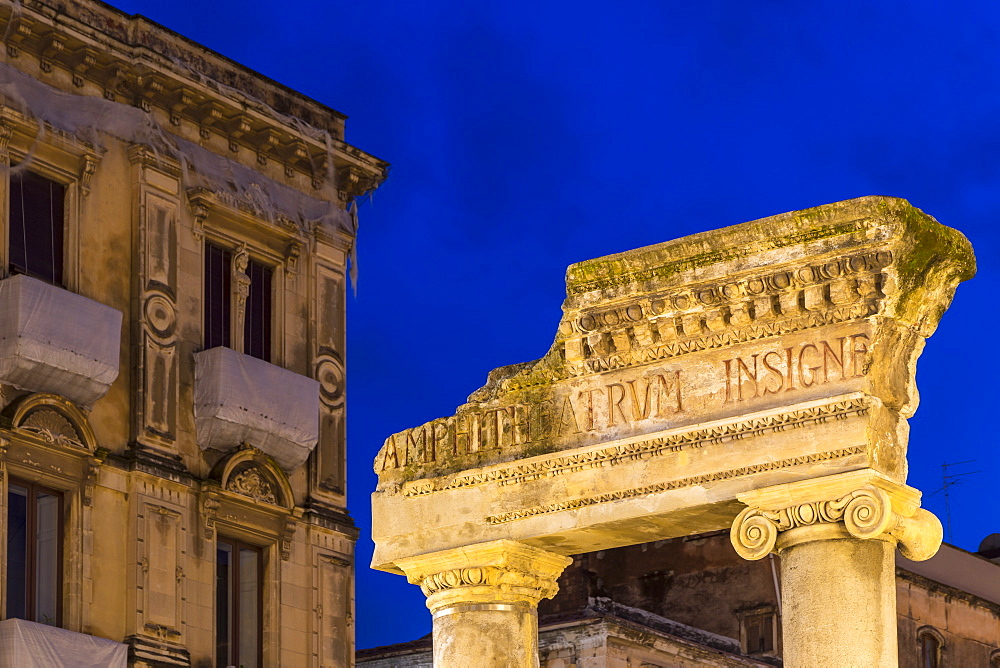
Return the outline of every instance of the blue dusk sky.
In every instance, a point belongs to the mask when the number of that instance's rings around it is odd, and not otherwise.
[[[539,358],[548,350],[559,319],[565,267],[571,263],[770,215],[865,195],[900,196],[969,237],[978,255],[979,276],[962,286],[917,367],[922,404],[911,422],[909,483],[926,493],[925,506],[946,521],[941,464],[975,460],[952,471],[981,471],[950,490],[951,543],[973,551],[985,535],[1000,530],[1000,459],[990,421],[999,411],[989,339],[999,323],[983,296],[1000,293],[997,223],[1000,212],[1000,4],[989,1],[682,1],[580,2],[443,0],[405,1],[118,0],[115,5],[153,20],[349,115],[347,140],[393,165],[387,182],[360,208],[358,295],[348,301],[349,508],[362,533],[357,548],[357,641],[360,648],[411,640],[431,630],[421,592],[401,577],[371,571],[369,496],[376,483],[371,463],[386,435],[452,413],[495,367]]]

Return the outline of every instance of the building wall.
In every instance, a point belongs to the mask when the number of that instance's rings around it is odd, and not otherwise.
[[[922,668],[919,638],[921,633],[930,631],[942,639],[941,658],[943,666],[993,666],[991,659],[1000,663],[1000,605],[972,596],[965,592],[901,570],[897,574],[897,606],[900,668]]]
[[[730,545],[727,531],[674,539],[578,555],[559,579],[560,592],[553,600],[540,602],[539,613],[542,624],[586,605],[589,598],[607,598],[623,605],[647,611],[682,624],[730,638],[740,639],[740,612],[765,609],[777,611],[777,597],[770,561],[749,562],[738,557]]]
[[[346,512],[344,417],[344,305],[353,229],[346,209],[354,197],[380,183],[388,166],[343,142],[344,116],[139,17],[129,17],[101,3],[83,0],[73,3],[39,2],[0,6],[0,33],[8,36],[1,77],[18,91],[0,110],[0,162],[19,164],[67,185],[65,289],[122,312],[118,377],[91,408],[72,404],[53,389],[0,384],[0,457],[4,504],[10,477],[36,482],[64,493],[62,627],[130,644],[134,665],[215,665],[216,541],[220,534],[262,547],[265,574],[262,634],[265,666],[341,666],[353,663],[353,550],[357,532]],[[273,269],[272,364],[319,381],[315,412],[319,426],[318,445],[302,465],[283,471],[262,442],[249,441],[227,452],[204,448],[195,425],[196,354],[203,349],[203,252],[209,240],[236,252],[241,247]],[[62,417],[68,426],[45,429],[33,425],[45,411]],[[65,325],[86,335],[89,323],[67,313]],[[6,204],[10,193],[6,172],[0,180],[0,200]],[[260,395],[280,397],[282,387],[257,387]],[[235,187],[212,171],[236,173]],[[6,273],[9,258],[4,240],[0,268]],[[0,228],[6,241],[11,221],[4,215]],[[0,604],[10,589],[3,581]]]

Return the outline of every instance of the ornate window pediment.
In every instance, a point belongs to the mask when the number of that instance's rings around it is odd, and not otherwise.
[[[279,544],[281,558],[287,560],[290,556],[291,544],[297,518],[301,517],[301,511],[295,508],[293,492],[285,474],[272,458],[252,446],[244,445],[241,449],[218,463],[211,476],[212,480],[205,484],[201,505],[205,539],[213,539],[217,528],[222,527],[221,532],[233,538],[259,545]]]
[[[252,446],[244,445],[241,449],[219,463],[213,476],[218,480],[223,491],[244,497],[254,502],[267,504],[289,511],[294,505],[292,490],[285,474],[272,458]]]

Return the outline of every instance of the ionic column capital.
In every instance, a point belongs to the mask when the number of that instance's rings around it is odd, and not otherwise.
[[[410,583],[419,585],[427,598],[427,607],[437,616],[455,607],[486,606],[490,609],[500,609],[506,606],[533,610],[540,600],[553,597],[559,588],[555,582],[565,567],[572,562],[571,558],[510,540],[497,540],[398,560],[396,564],[406,575]]]
[[[927,560],[937,552],[943,536],[941,523],[933,514],[919,507],[921,493],[917,490],[898,483],[871,469],[856,471],[775,486],[754,491],[738,497],[747,507],[735,519],[729,536],[739,556],[752,560],[763,558],[777,547],[779,551],[803,542],[835,538],[879,539],[895,541],[904,556],[915,561]]]

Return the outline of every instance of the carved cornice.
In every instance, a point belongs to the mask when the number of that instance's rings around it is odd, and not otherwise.
[[[192,230],[192,236],[199,241],[203,238],[205,222],[210,215],[219,215],[233,222],[258,226],[266,226],[271,236],[278,232],[286,243],[303,245],[308,236],[313,233],[312,226],[305,223],[298,223],[281,214],[274,217],[273,224],[268,223],[268,213],[257,208],[257,204],[248,200],[234,197],[220,191],[216,192],[200,187],[188,188],[185,194],[194,219],[194,226]]]
[[[188,125],[201,130],[204,139],[218,135],[235,153],[244,147],[258,162],[272,160],[284,165],[287,173],[300,173],[321,184],[326,180],[325,159],[331,150],[336,157],[337,169],[353,169],[364,175],[365,183],[378,185],[386,176],[388,164],[343,142],[345,116],[166,31],[142,17],[128,16],[108,6],[91,3],[70,3],[57,9],[37,3],[17,9],[0,9],[0,32],[4,33],[8,62],[25,71],[37,70],[50,82],[67,81],[79,92],[134,106],[161,117],[164,125]]]
[[[436,492],[492,483],[508,485],[590,469],[611,466],[640,459],[647,459],[694,448],[762,435],[865,414],[868,410],[865,398],[861,396],[851,396],[828,403],[770,415],[751,416],[737,421],[630,443],[618,444],[581,453],[517,463],[442,480],[422,480],[406,483],[403,487],[404,496],[421,496]]]
[[[754,560],[763,558],[777,547],[779,551],[794,546],[806,538],[795,533],[795,529],[820,525],[840,525],[849,536],[863,540],[878,538],[895,540],[904,556],[914,561],[924,561],[935,554],[942,540],[942,527],[937,518],[929,512],[919,507],[919,492],[894,482],[872,470],[863,470],[759,490],[740,498],[751,505],[740,513],[734,521],[730,535],[734,549],[745,559]]]
[[[620,260],[621,256],[611,256],[590,261],[571,266],[568,272],[568,293],[572,296],[596,290],[606,290],[652,280],[668,278],[677,274],[713,264],[735,260],[769,250],[779,249],[812,241],[853,234],[863,234],[873,227],[873,221],[867,218],[857,219],[824,226],[818,226],[803,232],[782,236],[775,236],[752,245],[742,244],[703,253],[677,261],[662,264],[656,267],[633,270],[628,270],[628,263]],[[590,274],[602,274],[589,279],[583,278],[581,269]]]
[[[130,163],[145,168],[150,168],[174,178],[181,178],[183,171],[175,159],[144,144],[129,144],[127,152]]]
[[[800,331],[859,320],[877,314],[882,296],[882,270],[894,262],[891,251],[870,250],[866,252],[827,257],[805,263],[767,267],[766,272],[749,274],[720,281],[693,284],[623,302],[602,302],[601,307],[567,311],[555,345],[564,352],[558,364],[540,364],[501,382],[504,391],[528,388],[560,380],[625,368]]]

